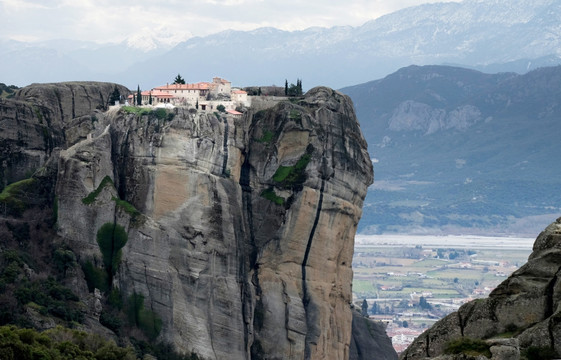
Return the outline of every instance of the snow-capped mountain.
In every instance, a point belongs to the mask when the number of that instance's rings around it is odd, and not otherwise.
[[[33,63],[30,59],[20,62],[20,57],[29,57],[28,51],[12,50],[12,46],[0,49],[0,68],[11,69],[0,74],[0,81],[20,85],[40,81],[58,81],[60,63],[67,67],[71,59],[86,70],[80,70],[84,79],[112,80],[134,88],[139,84],[146,89],[171,80],[178,73],[185,75],[187,81],[200,81],[217,75],[227,78],[237,85],[282,84],[285,79],[302,79],[305,89],[320,84],[337,88],[379,78],[408,65],[442,64],[459,65],[485,71],[514,71],[523,73],[544,65],[554,65],[561,62],[561,3],[557,0],[465,0],[461,2],[442,2],[407,8],[368,22],[359,27],[310,28],[302,31],[284,31],[272,28],[263,28],[251,31],[226,31],[203,37],[190,37],[189,33],[177,34],[165,29],[143,29],[122,43],[99,45],[94,49],[55,49],[61,56],[70,58],[67,62],[51,57],[35,59],[51,71],[38,78],[28,76],[29,68],[20,65]]]
[[[128,48],[139,50],[146,52],[168,50],[180,43],[192,37],[191,33],[187,31],[179,32],[175,32],[164,26],[155,29],[144,27],[138,32],[127,38],[122,44]]]
[[[554,0],[467,0],[460,3],[454,2],[429,4],[408,8],[371,21],[359,27],[314,28],[291,32],[268,28],[245,32],[239,31],[226,31],[202,38],[196,37],[181,43],[166,54],[130,68],[129,74],[137,74],[144,68],[154,69],[157,64],[166,64],[143,78],[147,84],[160,83],[174,74],[196,68],[198,78],[208,78],[219,74],[240,85],[279,84],[286,78],[291,79],[302,78],[306,87],[324,85],[339,87],[382,77],[402,67],[412,64],[456,64],[481,70],[525,72],[543,65],[554,65],[561,61],[561,4]],[[128,82],[138,81],[131,78]]]

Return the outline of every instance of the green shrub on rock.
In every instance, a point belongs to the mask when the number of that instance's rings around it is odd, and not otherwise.
[[[128,240],[128,236],[123,226],[113,223],[106,223],[97,231],[97,241],[103,257],[103,262],[109,278],[109,284],[112,284],[112,277],[116,274],[122,257],[122,249]]]
[[[444,351],[445,354],[464,354],[474,356],[482,355],[491,358],[490,346],[485,341],[478,339],[474,339],[466,337],[462,337],[457,339],[450,341],[447,345]]]

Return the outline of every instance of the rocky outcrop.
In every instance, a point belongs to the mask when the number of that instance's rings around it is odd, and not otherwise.
[[[389,119],[388,129],[392,131],[421,131],[426,135],[434,133],[439,131],[451,129],[460,130],[465,130],[483,119],[481,112],[476,106],[470,105],[462,105],[450,111],[440,108],[434,108],[429,105],[411,100],[405,100],[397,106]]]
[[[96,114],[96,125],[88,134],[60,152],[56,189],[58,201],[58,232],[85,262],[104,263],[95,236],[104,223],[117,224],[125,229],[128,239],[122,250],[122,259],[112,282],[125,298],[135,293],[144,295],[145,307],[162,318],[162,327],[158,339],[172,344],[181,352],[194,352],[207,359],[346,359],[350,356],[352,260],[354,237],[367,187],[373,181],[372,165],[349,98],[329,88],[314,88],[296,102],[281,102],[272,108],[256,112],[250,110],[240,119],[218,114],[205,114],[179,109],[166,114],[154,112],[140,116],[116,109]],[[68,114],[63,105],[60,115]]]
[[[129,95],[129,90],[122,86],[110,83],[84,82],[71,82],[52,84],[35,84],[18,90],[12,99],[0,99],[0,165],[0,189],[8,184],[28,177],[37,170],[43,167],[55,148],[69,146],[85,138],[95,127],[97,122],[96,115],[108,109],[110,98],[115,89],[123,96]]]
[[[536,351],[540,349],[561,354],[561,283],[558,278],[561,273],[561,217],[542,232],[535,241],[533,251],[526,264],[516,271],[490,294],[489,298],[476,300],[462,306],[458,312],[451,314],[438,322],[416,339],[402,355],[401,359],[411,360],[416,359],[435,358],[442,354],[448,342],[460,338],[486,339],[491,348],[493,359],[506,358],[503,356],[514,356],[518,351],[523,352],[529,349]],[[505,340],[498,342],[497,337],[512,338],[510,342]]]
[[[380,360],[397,360],[398,356],[392,345],[391,339],[387,335],[385,331],[385,327],[382,322],[373,321],[365,317],[355,310],[353,312],[352,331],[352,335],[349,360],[377,359]]]

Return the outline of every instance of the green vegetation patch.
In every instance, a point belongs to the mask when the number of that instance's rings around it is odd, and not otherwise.
[[[282,205],[285,203],[285,199],[282,197],[278,196],[275,192],[273,188],[270,188],[263,190],[260,195],[261,196],[266,199],[273,202],[278,205]]]
[[[167,112],[166,110],[162,108],[159,108],[155,110],[154,109],[153,113],[156,118],[161,120],[165,120],[167,117]]]
[[[136,222],[141,216],[142,215],[133,205],[126,201],[113,197],[112,200],[116,202],[117,207],[121,209],[131,216],[133,222]]]
[[[289,112],[289,119],[296,120],[301,120],[302,115],[300,111],[294,109]]]
[[[0,202],[6,201],[10,198],[18,196],[23,194],[31,189],[34,184],[36,180],[32,178],[29,178],[7,185],[0,194]]]
[[[97,242],[102,253],[104,269],[97,268],[91,261],[87,261],[81,265],[87,282],[89,291],[92,292],[96,287],[106,294],[112,287],[112,280],[118,269],[122,258],[122,249],[129,239],[124,227],[114,223],[104,223],[97,232]]]
[[[119,109],[122,111],[129,114],[135,114],[139,116],[148,115],[152,112],[152,110],[148,108],[139,107],[129,106],[124,106]]]
[[[9,85],[9,86],[3,83],[0,83],[0,98],[10,98],[14,96],[15,92],[15,91],[19,89],[17,86],[13,85]]]
[[[82,269],[84,273],[88,288],[89,292],[94,292],[95,287],[96,288],[105,293],[109,290],[109,286],[107,272],[102,269],[98,268],[93,265],[91,261],[87,261],[82,265]]]
[[[39,310],[42,315],[50,314],[66,321],[75,321],[81,323],[83,320],[83,315],[81,307],[78,302],[79,298],[68,288],[60,285],[54,278],[50,277],[45,281],[25,281],[21,283],[14,293],[19,304],[24,305],[32,303],[32,307]]]
[[[451,341],[447,344],[444,350],[444,354],[464,354],[474,356],[482,355],[488,358],[492,357],[491,356],[490,347],[485,341],[478,339],[474,339],[466,337],[462,337]]]
[[[122,249],[128,240],[128,236],[123,226],[113,223],[106,223],[97,231],[97,242],[103,257],[103,262],[108,275],[110,279],[108,283],[111,283],[111,278],[116,274],[122,257]]]
[[[291,188],[297,185],[300,185],[304,183],[306,179],[305,169],[311,160],[311,154],[307,153],[300,157],[300,158],[294,166],[279,166],[274,175],[273,176],[273,180],[278,183],[283,187],[287,188]]]
[[[358,293],[368,293],[373,294],[376,292],[376,288],[373,286],[371,281],[369,280],[353,279],[353,292]]]
[[[20,216],[27,207],[27,199],[34,198],[33,193],[35,189],[36,179],[32,178],[29,178],[7,185],[0,194],[0,210],[3,210],[5,215],[10,214],[16,216]]]
[[[95,201],[98,195],[100,194],[104,187],[109,185],[114,186],[114,184],[112,180],[109,176],[105,176],[102,180],[98,187],[84,198],[82,199],[82,203],[87,204],[85,205],[91,204]]]
[[[549,347],[543,347],[531,346],[523,351],[522,354],[526,359],[531,360],[546,360],[557,359],[559,356],[557,352],[553,348]]]
[[[263,133],[262,137],[259,139],[257,139],[258,142],[265,143],[269,143],[272,141],[274,137],[274,133],[268,130],[265,130]]]
[[[114,359],[135,360],[136,356],[132,348],[125,348],[119,347],[112,341],[107,341],[100,336],[80,331],[57,327],[40,333],[32,329],[24,329],[13,326],[1,326],[0,331],[0,358],[8,360],[12,359],[27,360],[47,359],[52,360],[68,360],[72,359],[89,360]]]
[[[144,308],[144,296],[135,292],[128,298],[127,305],[127,313],[129,322],[139,328],[151,339],[155,339],[160,333],[162,326],[162,321],[157,314],[149,310]]]

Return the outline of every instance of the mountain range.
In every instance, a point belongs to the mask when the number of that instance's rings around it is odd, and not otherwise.
[[[561,66],[541,68],[522,75],[511,73],[487,74],[469,69],[445,66],[409,66],[382,79],[343,89],[353,100],[375,167],[375,182],[368,192],[359,231],[366,234],[397,231],[404,233],[424,233],[535,234],[561,214],[561,168],[558,164],[561,154],[559,145],[561,109]]]
[[[34,82],[51,82],[80,79],[85,80],[106,80],[124,84],[130,88],[150,88],[172,80],[179,72],[190,82],[205,80],[217,75],[228,79],[238,86],[282,84],[285,79],[301,78],[306,89],[320,84],[338,88],[383,77],[405,66],[433,64],[461,65],[484,71],[512,71],[523,73],[541,66],[559,64],[561,55],[561,4],[554,0],[465,0],[461,2],[436,3],[407,8],[370,21],[359,27],[310,28],[302,31],[284,31],[272,28],[262,28],[251,31],[226,31],[203,37],[186,38],[165,34],[160,39],[137,35],[119,44],[100,44],[65,40],[37,43],[0,41],[0,54],[1,82],[22,86]]]

